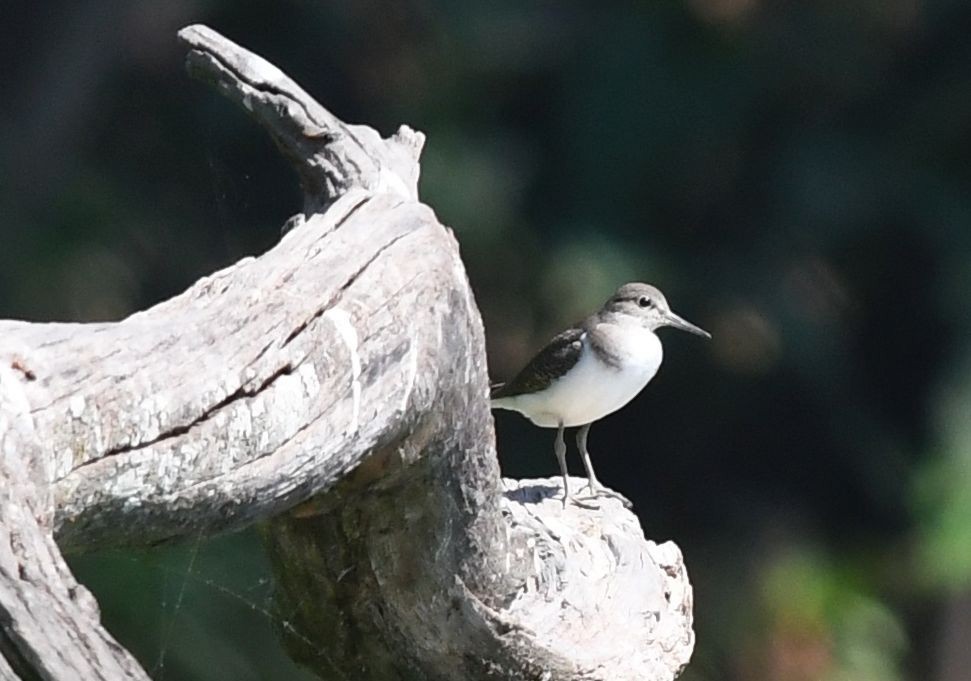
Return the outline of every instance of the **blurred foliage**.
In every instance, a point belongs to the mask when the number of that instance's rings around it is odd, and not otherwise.
[[[667,0],[615,3],[412,0],[406,3],[99,0],[7,1],[1,46],[7,95],[0,105],[0,316],[32,319],[115,319],[168,297],[214,269],[273,246],[283,221],[301,205],[295,178],[269,140],[239,111],[184,75],[175,30],[201,20],[275,62],[337,114],[390,132],[404,121],[428,133],[421,194],[458,236],[486,324],[492,373],[505,379],[549,336],[597,306],[619,282],[640,278],[660,285],[678,312],[714,333],[711,343],[667,332],[665,366],[642,397],[592,430],[591,445],[600,478],[632,498],[649,537],[675,539],[683,549],[695,588],[698,646],[686,680],[964,680],[971,663],[971,543],[971,219],[971,5],[960,0],[862,0],[777,3],[764,0]],[[157,678],[296,678],[268,625],[266,569],[255,540],[247,534],[157,553],[86,556],[74,565],[101,599],[107,624],[151,668],[166,649]],[[553,474],[549,433],[504,413],[497,416],[503,470],[513,476]],[[259,606],[228,614],[227,592]]]
[[[894,614],[883,604],[866,593],[870,583],[865,570],[857,570],[844,563],[835,563],[813,550],[793,548],[773,561],[764,574],[760,574],[761,600],[758,614],[764,619],[749,659],[761,663],[759,677],[774,679],[825,679],[835,681],[891,681],[902,678],[899,672],[899,660],[906,647],[906,634]]]

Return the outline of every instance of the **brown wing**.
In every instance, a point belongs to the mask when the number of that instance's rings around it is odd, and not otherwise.
[[[582,352],[582,337],[584,332],[582,328],[571,328],[558,335],[546,346],[509,382],[491,386],[491,398],[509,397],[537,392],[546,388],[556,379],[561,376],[578,362]]]

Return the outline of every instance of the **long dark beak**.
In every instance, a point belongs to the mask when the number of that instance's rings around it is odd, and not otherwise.
[[[697,335],[710,339],[712,334],[691,323],[672,312],[669,311],[665,313],[665,318],[667,325]]]

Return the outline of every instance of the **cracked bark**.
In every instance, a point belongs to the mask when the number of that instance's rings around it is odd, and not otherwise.
[[[99,626],[95,601],[71,576],[58,551],[144,544],[240,528],[258,520],[277,575],[281,605],[296,614],[284,636],[293,655],[328,679],[672,679],[687,661],[693,645],[690,588],[677,546],[646,541],[634,516],[613,501],[594,511],[559,506],[559,480],[501,481],[495,455],[481,324],[452,235],[417,198],[418,160],[424,136],[405,127],[386,140],[370,128],[342,123],[272,65],[201,25],[180,31],[190,73],[208,82],[255,117],[294,165],[305,193],[304,209],[275,248],[203,278],[179,296],[113,324],[0,324],[0,678],[147,678],[136,662]]]

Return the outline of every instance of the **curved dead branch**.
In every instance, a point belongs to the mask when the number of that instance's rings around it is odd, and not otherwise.
[[[453,236],[417,198],[421,134],[403,126],[391,139],[339,120],[275,67],[203,26],[180,31],[190,72],[245,108],[270,134],[296,169],[305,193],[304,209],[275,248],[204,278],[181,295],[113,324],[0,324],[0,675],[50,679],[146,677],[135,661],[98,626],[95,601],[72,578],[58,551],[150,543],[239,528],[259,520],[278,580],[280,604],[295,615],[288,643],[293,654],[327,679],[673,679],[692,651],[691,590],[677,546],[645,541],[635,516],[613,501],[596,510],[561,507],[557,480],[501,481],[495,456],[482,327]]]

